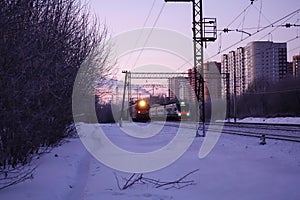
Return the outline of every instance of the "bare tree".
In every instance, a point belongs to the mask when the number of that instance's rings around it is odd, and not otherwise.
[[[254,82],[247,92],[240,97],[239,97],[237,105],[238,105],[238,117],[250,117],[248,116],[256,117],[269,117],[292,116],[300,116],[300,86],[299,88],[300,79],[294,78],[296,79],[291,78],[274,83],[270,83],[261,80]]]
[[[0,5],[0,97],[0,176],[6,176],[10,171],[30,162],[33,154],[40,152],[40,147],[55,145],[64,137],[66,128],[73,122],[72,111],[72,89],[79,68],[86,62],[94,66],[87,72],[89,76],[108,76],[112,67],[109,49],[105,44],[108,35],[106,25],[101,25],[89,15],[88,7],[75,0],[1,0]]]

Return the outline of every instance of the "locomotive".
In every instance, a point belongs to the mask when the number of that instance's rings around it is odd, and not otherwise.
[[[160,104],[154,104],[150,106],[150,102],[148,100],[144,99],[140,99],[130,105],[129,108],[130,117],[131,117],[133,121],[146,122],[152,120],[161,120],[166,121],[164,120],[175,121],[185,120],[189,119],[190,113],[189,104],[183,101],[167,104],[162,105]]]
[[[134,122],[137,121],[146,122],[150,120],[149,112],[150,108],[150,104],[149,104],[148,100],[144,99],[139,99],[141,100],[137,100],[134,104],[133,102],[129,107],[129,110],[130,116]]]

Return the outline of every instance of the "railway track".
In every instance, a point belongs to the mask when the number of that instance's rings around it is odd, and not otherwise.
[[[264,139],[280,140],[292,142],[300,142],[300,124],[280,124],[258,123],[232,123],[225,122],[227,123],[210,123],[205,126],[206,131],[216,132],[220,132],[220,126],[222,126],[222,133],[225,134],[237,135],[241,136],[254,137]],[[193,122],[184,122],[180,126],[185,128],[196,129],[197,123]],[[179,122],[165,122],[164,124],[167,126],[178,126],[179,128]],[[200,122],[199,130],[201,133],[202,129],[202,125]],[[154,122],[157,123],[163,123],[161,122]]]

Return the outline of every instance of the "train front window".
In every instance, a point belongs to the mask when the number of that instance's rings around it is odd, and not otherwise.
[[[189,112],[189,106],[187,104],[183,104],[181,103],[178,108],[179,112]]]

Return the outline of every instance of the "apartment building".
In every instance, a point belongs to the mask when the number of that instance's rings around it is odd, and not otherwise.
[[[232,51],[227,54],[223,55],[222,60],[222,64],[221,69],[222,73],[230,73],[230,81],[229,81],[231,94],[235,93],[236,95],[240,95],[246,92],[251,85],[255,82],[264,81],[271,83],[277,82],[287,77],[287,43],[276,43],[269,41],[255,41],[248,44],[244,47],[239,47],[236,51]],[[227,86],[225,81],[223,81],[223,90],[222,97],[224,98],[226,95],[226,90]]]

